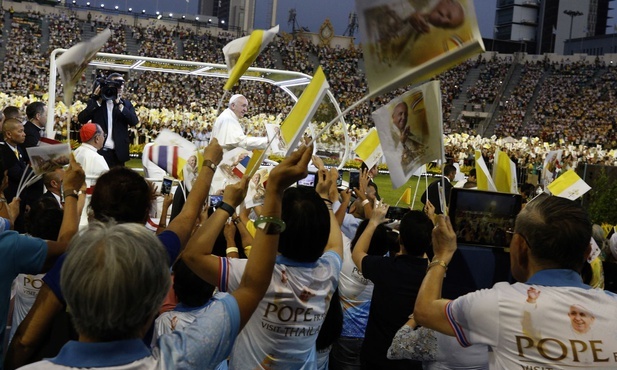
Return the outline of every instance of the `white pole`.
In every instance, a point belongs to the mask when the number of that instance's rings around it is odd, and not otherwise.
[[[57,67],[56,64],[56,57],[58,50],[54,50],[50,56],[49,80],[48,97],[47,107],[48,107],[46,128],[45,129],[45,134],[47,138],[55,139],[49,136],[53,134],[55,119],[55,95]],[[67,137],[70,137],[70,121],[67,125]]]
[[[276,26],[276,16],[277,12],[278,0],[272,0],[271,18],[270,23],[270,28]]]

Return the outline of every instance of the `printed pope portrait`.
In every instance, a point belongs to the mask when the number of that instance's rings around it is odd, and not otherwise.
[[[360,20],[362,36],[365,41],[363,47],[370,89],[374,89],[401,74],[450,52],[455,51],[470,41],[480,37],[471,0],[357,0],[357,10]],[[380,81],[371,81],[371,76],[377,76]]]
[[[390,131],[395,150],[400,158],[400,164],[406,177],[412,171],[426,152],[430,140],[428,124],[422,91],[419,91],[398,102],[394,102],[390,107],[392,111]]]

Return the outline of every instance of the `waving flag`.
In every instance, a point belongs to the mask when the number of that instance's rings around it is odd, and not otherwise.
[[[477,189],[481,190],[498,191],[494,183],[487,166],[482,156],[481,151],[477,150],[475,152],[475,162],[477,185]]]
[[[578,176],[574,170],[570,169],[564,173],[546,187],[553,195],[571,200],[576,200],[592,189],[587,183]]]
[[[229,71],[229,78],[223,89],[229,91],[246,71],[255,60],[259,54],[273,39],[278,32],[279,28],[278,25],[268,30],[254,30],[250,36],[246,36],[232,41],[223,48],[223,52],[226,64]]]
[[[197,150],[196,146],[179,135],[169,130],[163,130],[154,142],[154,144],[148,148],[147,155],[150,160],[167,172],[173,177],[180,180],[184,179],[183,169],[191,156],[194,156],[198,167],[201,165],[200,155]]]
[[[401,201],[407,204],[411,204],[411,187],[408,187],[404,192],[401,198]]]
[[[504,151],[496,151],[496,158],[494,170],[494,181],[497,191],[508,193],[517,194],[518,192],[516,166]]]
[[[232,170],[234,174],[240,178],[242,178],[248,167],[251,157],[247,156],[242,159]]]
[[[377,131],[374,127],[369,130],[367,135],[358,143],[354,149],[355,153],[364,161],[368,168],[372,168],[379,160],[383,155],[383,151],[381,147]]]
[[[64,102],[67,107],[71,106],[74,93],[75,87],[83,72],[99,50],[106,44],[112,32],[108,29],[106,29],[88,41],[81,42],[73,46],[56,59],[56,63],[61,80],[63,84],[64,94]]]
[[[329,87],[328,83],[321,67],[318,67],[310,83],[306,88],[293,108],[281,125],[281,136],[286,144],[287,156],[294,150],[298,142],[302,136]]]

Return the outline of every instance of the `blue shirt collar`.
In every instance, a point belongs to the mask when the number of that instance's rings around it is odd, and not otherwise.
[[[299,262],[288,258],[281,255],[278,255],[276,259],[276,263],[292,267],[302,267],[313,268],[317,266],[317,262]]]
[[[204,305],[196,307],[192,307],[184,305],[182,302],[179,302],[173,310],[173,311],[182,312],[188,312],[201,310],[209,305],[213,302],[210,298]]]
[[[565,269],[545,269],[537,272],[525,283],[529,285],[536,285],[560,287],[575,287],[585,289],[592,289],[589,285],[584,284],[580,275],[580,274],[573,270]]]
[[[48,360],[55,364],[70,367],[88,368],[93,367],[112,367],[130,363],[140,360],[151,355],[150,351],[145,345],[141,339],[126,340],[107,342],[90,343],[74,341],[70,341],[62,347],[61,352],[54,358]]]

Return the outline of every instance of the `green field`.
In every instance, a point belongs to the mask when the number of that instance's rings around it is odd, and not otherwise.
[[[413,197],[416,186],[419,181],[417,177],[412,177],[405,185],[396,190],[392,189],[392,186],[389,175],[385,174],[378,174],[374,180],[379,188],[379,193],[385,203],[392,205],[394,205],[402,195],[406,188],[411,187],[411,193]],[[422,178],[416,196],[416,201],[413,209],[421,210],[423,206],[420,200],[420,198],[426,187],[424,178]],[[134,158],[126,163],[127,167],[134,168],[142,168],[142,164],[141,159]],[[429,184],[437,179],[429,176],[428,181]],[[404,203],[400,203],[399,206],[403,207],[408,206]]]

